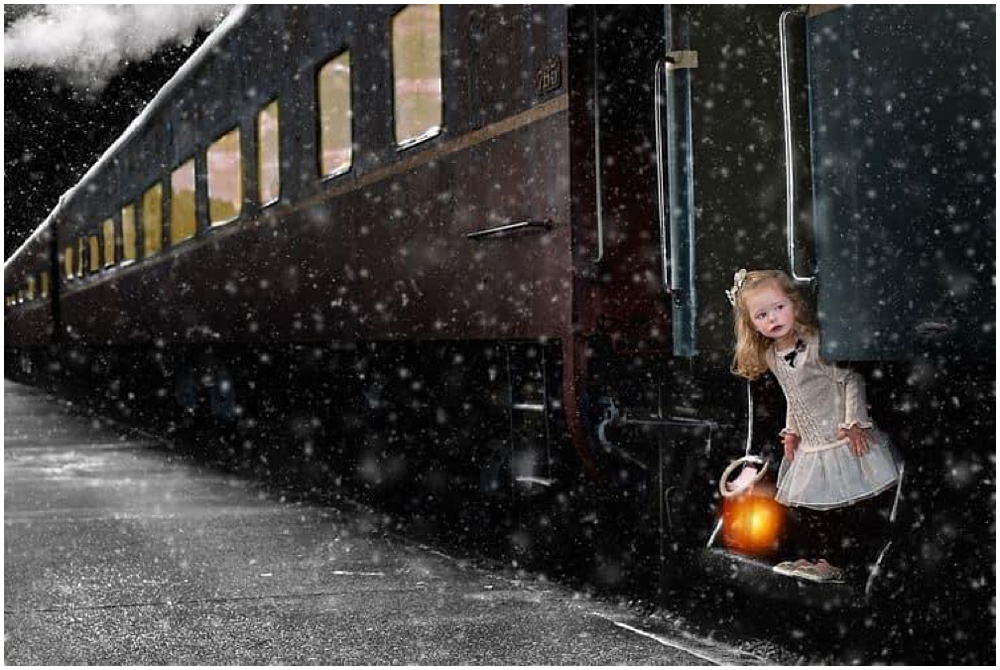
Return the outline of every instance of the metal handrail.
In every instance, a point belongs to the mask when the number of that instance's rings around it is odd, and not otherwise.
[[[476,231],[466,234],[467,239],[479,239],[484,237],[500,235],[507,235],[520,232],[546,232],[551,230],[553,223],[547,219],[540,221],[528,220],[516,222],[482,230]]]
[[[667,255],[667,231],[664,182],[663,153],[662,149],[663,143],[661,112],[661,107],[664,103],[662,84],[664,77],[665,60],[659,59],[655,63],[654,76],[654,120],[655,154],[657,173],[657,181],[658,211],[660,231],[660,239],[662,282],[665,289],[670,290],[671,285]]]
[[[790,15],[802,16],[799,10],[785,10],[779,18],[779,29],[782,101],[786,174],[786,228],[789,274],[794,281],[801,283],[809,283],[816,280],[816,276],[802,276],[798,274],[795,262],[795,214],[796,210],[795,187],[794,150],[792,134],[791,87],[790,80],[791,76],[788,58],[788,41],[786,35],[786,25]]]
[[[592,23],[594,46],[593,71],[594,79],[593,97],[594,115],[594,156],[596,213],[597,233],[597,255],[592,262],[599,263],[604,260],[604,236],[603,203],[602,156],[600,135],[601,113],[599,82],[598,28],[595,8],[592,14]]]

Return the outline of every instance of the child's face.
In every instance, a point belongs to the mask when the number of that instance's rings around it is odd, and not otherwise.
[[[795,309],[793,303],[777,284],[766,284],[745,294],[744,301],[751,323],[756,331],[767,338],[779,341],[792,337],[795,332]]]

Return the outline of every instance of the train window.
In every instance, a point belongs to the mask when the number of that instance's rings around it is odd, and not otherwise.
[[[243,186],[239,128],[235,128],[222,136],[210,146],[207,153],[208,175],[209,219],[212,226],[224,224],[237,218],[242,210]]]
[[[122,208],[121,216],[122,222],[122,264],[133,262],[137,256],[135,209],[133,204],[128,204]]]
[[[195,205],[195,159],[190,159],[172,172],[171,180],[171,208],[170,231],[171,245],[195,237],[197,227]]]
[[[397,144],[401,147],[407,147],[432,137],[440,132],[442,119],[441,34],[439,5],[414,5],[404,9],[394,16],[392,27],[392,52],[393,58],[395,133]]]
[[[163,188],[160,183],[156,183],[145,191],[142,197],[143,254],[143,259],[159,253],[162,245],[162,228],[163,224],[162,207],[162,200]]]
[[[350,80],[350,52],[345,52],[328,61],[320,68],[317,79],[317,95],[319,103],[320,157],[320,176],[332,176],[348,171],[352,162],[352,120]]]
[[[100,243],[99,238],[95,235],[88,237],[89,255],[89,273],[97,273],[100,269]]]
[[[104,267],[109,267],[114,265],[116,261],[115,246],[115,233],[113,220],[109,218],[102,222],[103,255],[104,263]]]
[[[275,100],[266,105],[258,114],[257,119],[258,160],[258,201],[262,207],[275,202],[280,198],[280,155],[279,132],[279,102]]]
[[[29,302],[35,300],[36,282],[34,276],[27,276],[27,282],[26,297]]]
[[[64,278],[71,281],[74,277],[74,271],[73,264],[74,254],[73,245],[68,245],[63,252],[63,268]]]
[[[43,271],[40,275],[40,297],[45,300],[49,294],[49,273]]]

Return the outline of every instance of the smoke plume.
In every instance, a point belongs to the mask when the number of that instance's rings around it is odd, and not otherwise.
[[[143,61],[169,44],[189,44],[199,29],[211,30],[223,19],[231,5],[35,5],[36,10],[17,19],[4,31],[4,69],[38,67],[49,68],[61,73],[72,86],[93,91],[102,89],[114,76],[130,62]]]

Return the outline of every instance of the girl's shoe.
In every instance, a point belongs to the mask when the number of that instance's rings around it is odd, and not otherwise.
[[[801,558],[794,561],[784,561],[779,563],[772,568],[772,571],[778,574],[789,576],[798,576],[798,571],[801,570],[812,567],[812,563],[806,559]]]
[[[844,574],[843,570],[832,565],[824,559],[819,559],[815,564],[811,564],[799,567],[794,570],[793,575],[799,577],[812,581],[824,583],[844,583]]]

